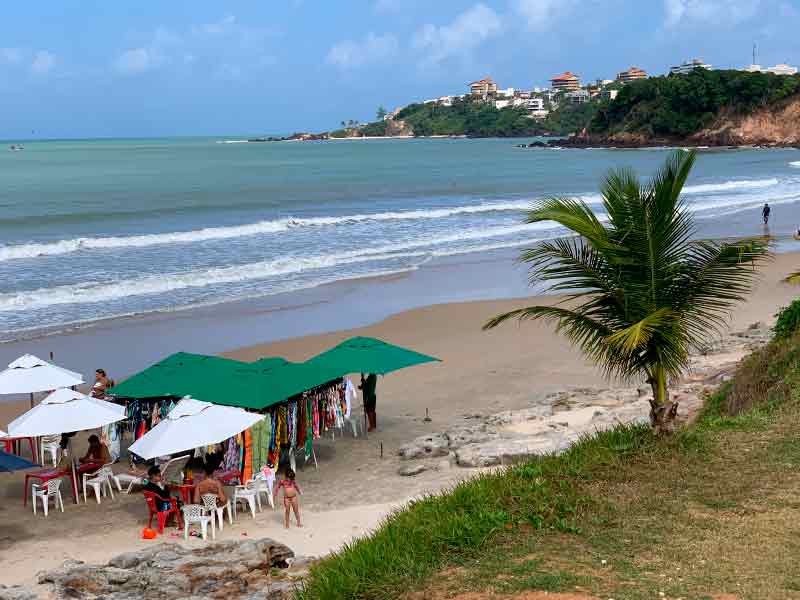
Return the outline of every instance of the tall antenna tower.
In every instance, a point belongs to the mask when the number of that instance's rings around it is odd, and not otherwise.
[[[757,51],[757,47],[756,43],[753,44],[753,48],[752,63],[753,65],[758,64],[756,58]]]

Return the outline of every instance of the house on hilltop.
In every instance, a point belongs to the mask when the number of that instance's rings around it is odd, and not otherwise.
[[[556,92],[569,92],[577,90],[581,88],[579,77],[571,72],[568,71],[551,79],[551,88]]]
[[[488,76],[480,80],[469,84],[470,96],[477,98],[481,98],[485,100],[489,97],[497,94],[497,85],[492,78]]]
[[[632,66],[628,70],[621,72],[617,75],[617,80],[621,83],[625,84],[634,81],[647,78],[648,76],[646,72],[638,67]]]

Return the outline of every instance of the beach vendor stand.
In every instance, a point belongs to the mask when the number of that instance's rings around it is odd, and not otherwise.
[[[337,374],[341,377],[354,373],[383,375],[412,366],[433,362],[442,362],[437,358],[422,354],[415,351],[388,343],[379,339],[366,337],[353,337],[322,353],[310,359],[307,363],[315,365]],[[367,416],[365,407],[365,429]]]
[[[34,437],[94,429],[126,419],[124,407],[89,396],[73,390],[61,388],[49,395],[39,404],[20,416],[8,425],[9,437]],[[77,504],[77,478],[79,474],[98,468],[103,465],[86,464],[77,466],[72,456],[70,469],[59,468],[26,474],[24,504],[27,504],[28,480],[34,478],[44,481],[58,477],[70,476],[72,480],[73,496]]]

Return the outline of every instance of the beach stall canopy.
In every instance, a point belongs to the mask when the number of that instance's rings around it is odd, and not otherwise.
[[[335,379],[341,375],[323,366],[304,363],[292,363],[280,357],[265,358],[252,363],[248,363],[217,357],[185,353],[181,352],[166,358],[110,389],[109,393],[122,397],[137,398],[179,397],[189,396],[218,404],[260,410],[284,401],[291,397]]]
[[[50,363],[30,354],[26,354],[9,364],[7,369],[0,372],[0,394],[25,394],[46,391],[75,386],[84,383],[81,375]]]
[[[181,400],[170,413],[151,430],[131,445],[129,451],[145,459],[176,453],[221,442],[242,432],[264,418],[263,416],[230,406],[222,406],[186,397]]]
[[[98,428],[125,419],[125,407],[91,397],[69,389],[59,389],[46,397],[41,403],[27,411],[8,425],[8,435],[12,437],[32,437],[50,435]]]
[[[21,457],[11,454],[5,452],[0,449],[0,472],[9,472],[37,467],[38,465]]]
[[[234,395],[243,393],[251,383],[236,377],[238,369],[250,364],[220,357],[178,352],[154,364],[110,389],[108,393],[121,397],[138,398],[181,397],[188,396],[222,400]]]
[[[440,359],[423,354],[373,338],[363,337],[355,337],[345,341],[331,349],[316,356],[306,362],[318,365],[341,376],[351,373],[372,373],[382,375],[411,366],[432,362],[440,362]]]

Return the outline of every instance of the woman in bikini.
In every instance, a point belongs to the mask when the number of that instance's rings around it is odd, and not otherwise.
[[[293,510],[296,518],[298,527],[302,527],[300,514],[299,497],[303,493],[295,480],[295,472],[291,469],[286,470],[285,477],[279,481],[275,489],[274,494],[276,501],[279,491],[283,488],[284,495],[283,500],[285,512],[285,528],[289,528],[291,510]]]

